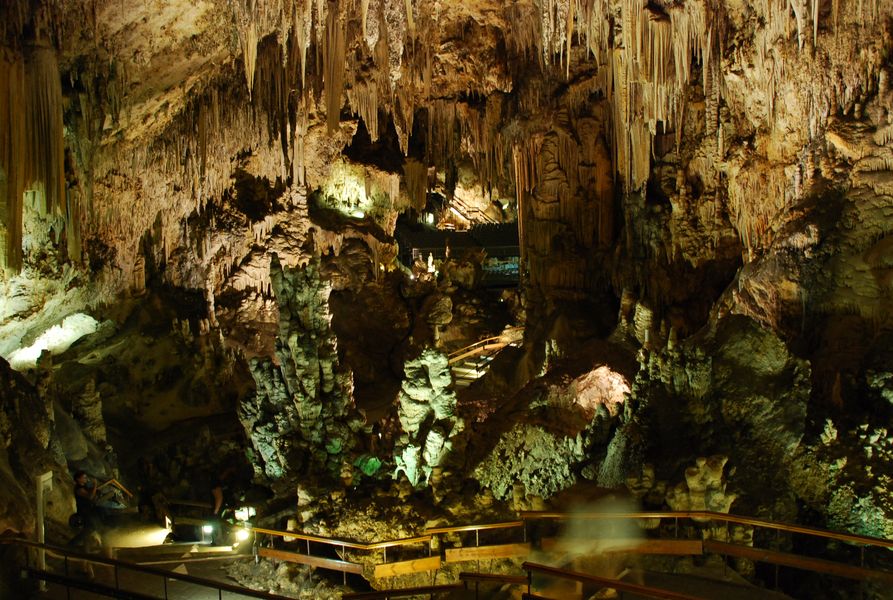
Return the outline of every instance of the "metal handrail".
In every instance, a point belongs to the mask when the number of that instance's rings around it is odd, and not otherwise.
[[[774,522],[756,518],[724,513],[708,511],[668,511],[634,512],[569,513],[546,511],[521,511],[520,515],[524,520],[533,519],[560,519],[575,518],[608,520],[615,519],[628,519],[683,518],[722,521],[745,525],[749,525],[793,533],[803,534],[846,542],[888,548],[893,548],[893,540],[840,532],[836,532],[795,524]]]
[[[404,538],[395,540],[366,543],[322,537],[293,531],[271,529],[246,526],[249,531],[280,537],[288,537],[305,541],[319,543],[342,548],[348,548],[360,550],[372,550],[398,546],[407,545],[431,541],[432,535],[424,535],[408,538]]]
[[[464,584],[455,583],[453,584],[446,584],[408,588],[367,592],[347,593],[341,597],[346,600],[357,600],[386,599],[406,596],[427,595],[450,592],[464,589]]]
[[[134,571],[193,584],[218,590],[265,600],[293,600],[286,597],[267,592],[257,591],[229,584],[138,564],[126,561],[80,552],[66,548],[32,541],[19,538],[0,539],[0,544],[23,546],[45,550],[64,557],[114,567],[116,572],[119,567]]]
[[[443,527],[426,528],[425,532],[428,534],[434,534],[449,533],[469,531],[476,531],[522,527],[526,524],[523,520],[499,523],[476,525],[453,526]]]
[[[529,583],[529,576],[525,575],[516,575],[492,573],[484,573],[460,572],[459,577],[460,581],[482,582],[493,583],[499,583],[517,585],[523,585]]]
[[[507,328],[500,335],[485,338],[452,352],[447,355],[451,360],[463,353],[468,351],[481,345],[484,345],[490,342],[498,341],[502,342],[505,341],[505,345],[507,345],[513,341],[517,341],[510,335],[522,329],[521,327],[516,326]]]

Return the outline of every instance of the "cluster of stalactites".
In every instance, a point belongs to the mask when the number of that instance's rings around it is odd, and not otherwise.
[[[0,51],[0,155],[0,217],[3,227],[2,263],[7,268],[16,272],[22,267],[22,245],[23,195],[26,189],[36,191],[38,201],[37,206],[42,213],[65,217],[69,253],[76,259],[80,252],[79,233],[80,209],[67,203],[64,173],[64,150],[61,82],[54,48],[44,44],[30,44],[22,53],[5,48]]]

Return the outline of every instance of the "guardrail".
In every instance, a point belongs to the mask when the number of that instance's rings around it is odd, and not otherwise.
[[[672,520],[673,539],[659,538],[641,540],[639,548],[629,548],[625,551],[652,554],[701,554],[705,552],[741,558],[857,580],[871,580],[893,583],[893,572],[864,567],[864,548],[893,549],[893,540],[840,532],[731,514],[702,511],[667,511],[570,513],[551,511],[522,511],[518,520],[504,522],[428,528],[422,535],[394,540],[368,542],[331,538],[294,531],[247,527],[256,534],[277,538],[303,546],[303,553],[293,549],[258,547],[258,555],[343,572],[345,582],[348,573],[364,574],[364,563],[349,560],[348,552],[381,552],[380,558],[365,563],[373,569],[375,578],[385,578],[405,574],[438,570],[442,563],[474,561],[501,558],[526,558],[532,550],[527,528],[534,521],[580,519],[605,520]],[[858,565],[709,540],[679,538],[681,521],[687,520],[699,525],[710,523],[728,523],[809,536],[861,546],[860,561]],[[278,599],[283,597],[249,590],[134,563],[86,554],[68,549],[17,539],[7,539],[0,542],[47,550],[65,558],[67,568],[69,559],[108,565],[116,570],[120,567],[165,578],[182,581],[259,598]],[[519,531],[512,542],[481,544],[481,531]],[[474,545],[464,544],[454,547],[444,547],[444,537],[474,532]],[[329,557],[313,553],[313,544],[328,547]],[[466,574],[463,581],[484,582],[486,576]],[[388,550],[397,549],[398,560],[388,562]],[[549,540],[535,539],[545,549],[550,546]],[[56,578],[60,574],[42,573]],[[42,574],[32,569],[35,576]],[[339,558],[332,558],[333,551]]]
[[[842,532],[836,532],[794,524],[777,522],[745,516],[707,511],[676,511],[575,513],[571,515],[567,513],[546,511],[521,511],[523,520],[545,519],[564,520],[569,518],[580,519],[610,520],[625,519],[630,520],[670,518],[674,520],[674,536],[678,537],[680,519],[688,519],[700,524],[711,522],[721,522],[772,530],[781,533],[798,534],[860,546],[859,566],[834,561],[710,540],[703,540],[703,551],[728,556],[733,556],[775,565],[777,585],[778,567],[786,567],[863,581],[871,580],[893,583],[893,573],[884,570],[865,568],[865,548],[893,549],[893,540]]]
[[[707,511],[656,511],[634,512],[591,512],[569,513],[550,511],[521,511],[520,515],[524,521],[535,519],[550,519],[565,520],[569,518],[602,520],[623,519],[629,520],[670,518],[675,520],[677,527],[679,519],[689,519],[699,522],[719,521],[808,535],[850,543],[893,549],[893,540],[840,532],[835,532],[801,525],[769,521],[762,519],[732,514]]]
[[[388,590],[368,592],[350,593],[343,594],[342,598],[348,600],[361,600],[384,599],[396,598],[408,596],[425,595],[433,596],[434,594],[449,593],[458,590],[464,589],[463,584],[459,583],[447,584]]]
[[[479,355],[490,350],[500,350],[510,344],[518,342],[522,339],[523,328],[519,327],[508,328],[499,335],[486,338],[452,352],[448,356],[448,363],[452,365],[470,357]]]
[[[345,584],[347,573],[363,574],[363,564],[346,560],[346,549],[364,552],[382,550],[383,562],[374,566],[376,577],[386,577],[409,573],[436,570],[440,565],[440,556],[433,556],[430,544],[433,535],[428,534],[395,540],[367,543],[324,537],[293,531],[248,527],[256,534],[261,534],[291,542],[304,542],[305,553],[271,548],[260,547],[257,552],[262,556],[342,572]],[[426,557],[397,562],[388,562],[387,552],[389,548],[401,548],[421,544],[428,544],[428,553]],[[340,556],[341,560],[312,554],[311,543],[328,546]]]
[[[158,599],[122,587],[120,577],[120,569],[161,577],[163,581],[163,599],[169,600],[168,589],[168,580],[175,580],[215,590],[220,594],[226,592],[266,600],[293,600],[280,595],[248,589],[222,582],[201,578],[121,560],[83,553],[66,548],[17,538],[0,539],[0,544],[44,550],[64,559],[64,572],[60,574],[51,571],[31,568],[30,561],[30,553],[26,553],[26,572],[36,578],[60,584],[68,588],[74,587],[117,598],[129,598],[140,599],[147,598]],[[113,567],[114,587],[100,583],[92,582],[77,578],[70,574],[70,560]]]
[[[649,598],[654,598],[666,600],[705,600],[704,598],[652,587],[625,582],[617,579],[603,577],[557,568],[537,563],[526,562],[521,565],[528,574],[528,582],[533,573],[545,575],[555,578],[596,586],[600,588],[610,588],[622,593],[628,592]],[[529,598],[544,598],[533,594],[528,583],[528,592],[522,597]]]
[[[311,554],[310,542],[332,546],[344,556],[345,548],[361,551],[383,550],[383,563],[375,566],[378,576],[390,576],[436,569],[441,565],[440,556],[432,556],[431,545],[435,536],[468,532],[475,533],[474,546],[464,545],[458,548],[444,548],[442,543],[437,543],[438,552],[443,554],[443,562],[453,562],[525,556],[531,551],[526,528],[530,521],[579,519],[614,520],[672,519],[674,524],[674,537],[679,538],[679,520],[690,520],[700,524],[712,521],[730,523],[816,537],[869,547],[893,549],[893,540],[889,540],[786,523],[780,523],[751,517],[706,511],[655,511],[612,513],[569,513],[549,511],[522,511],[521,520],[498,523],[427,528],[424,535],[398,540],[368,543],[328,538],[291,531],[253,528],[254,532],[306,541],[306,553],[289,556],[292,561],[320,566],[318,558]],[[864,550],[858,567],[826,560],[761,550],[739,545],[697,540],[643,540],[639,549],[629,547],[628,551],[649,554],[699,554],[713,552],[730,556],[737,556],[745,552],[751,560],[857,579],[872,579],[893,582],[893,574],[864,567]],[[428,542],[428,560],[410,560],[399,566],[388,562],[387,549]],[[509,529],[521,529],[521,542],[480,545],[480,531]],[[343,561],[333,562],[329,568],[346,572],[361,572],[361,564]]]

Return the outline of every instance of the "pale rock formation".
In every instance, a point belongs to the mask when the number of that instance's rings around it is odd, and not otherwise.
[[[729,458],[722,456],[713,456],[709,458],[698,458],[695,465],[685,469],[685,481],[678,484],[667,491],[666,502],[673,510],[682,511],[705,511],[727,513],[738,495],[726,491],[724,468]]]
[[[95,380],[89,379],[82,393],[72,401],[72,412],[74,417],[79,423],[84,434],[94,443],[103,448],[107,443],[107,434],[102,412],[102,400],[100,392],[96,389]]]
[[[273,289],[279,304],[279,332],[276,343],[276,361],[254,359],[250,366],[257,385],[257,395],[242,402],[240,417],[259,457],[263,473],[274,481],[309,469],[327,471],[337,477],[341,472],[342,456],[349,455],[362,421],[353,409],[351,375],[340,366],[327,305],[330,287],[319,279],[319,265],[312,263],[302,268],[281,267],[276,260],[271,268]]]
[[[0,529],[26,536],[33,532],[35,526],[36,478],[46,472],[52,472],[52,488],[47,497],[47,519],[63,524],[74,510],[72,483],[62,456],[54,448],[58,443],[50,418],[34,387],[21,375],[13,371],[5,361],[0,362],[0,451]],[[36,433],[48,431],[48,439],[44,440]]]
[[[451,389],[452,377],[446,356],[431,348],[426,348],[418,358],[406,362],[404,366],[405,376],[399,397],[398,418],[403,433],[395,449],[396,474],[404,473],[413,486],[427,483],[434,468],[443,464],[448,458],[453,446],[452,438],[464,429],[463,420],[455,414],[456,402],[455,392]]]
[[[581,434],[571,437],[553,433],[538,426],[518,424],[502,436],[489,456],[482,461],[475,470],[475,476],[481,484],[491,490],[495,498],[502,500],[511,498],[515,484],[523,485],[526,493],[547,499],[556,493],[573,485],[578,479],[571,466],[586,460],[584,439]]]

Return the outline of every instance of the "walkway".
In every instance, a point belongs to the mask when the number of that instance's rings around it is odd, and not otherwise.
[[[509,327],[497,336],[489,337],[450,353],[449,358],[449,363],[453,374],[454,384],[457,388],[465,388],[482,376],[489,370],[490,364],[497,354],[509,345],[516,346],[520,344],[523,338],[523,327]]]

